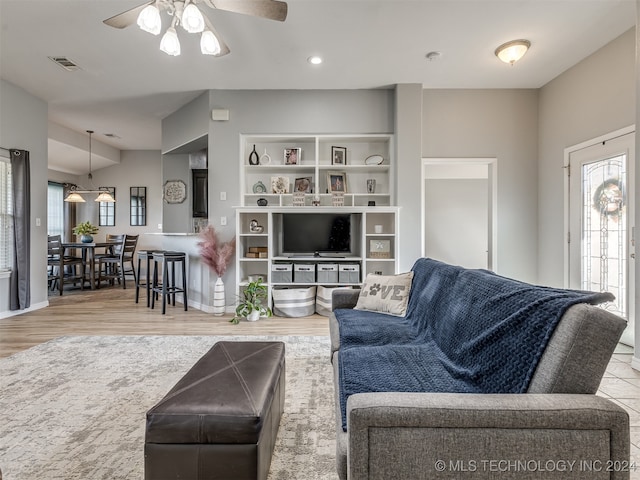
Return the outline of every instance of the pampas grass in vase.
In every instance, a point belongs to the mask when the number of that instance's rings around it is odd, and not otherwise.
[[[236,244],[235,236],[232,240],[224,243],[220,243],[216,232],[212,225],[208,225],[204,231],[200,234],[201,241],[197,244],[200,248],[200,252],[203,263],[216,273],[218,277],[214,285],[213,292],[213,314],[219,316],[223,315],[225,311],[225,288],[222,278],[228,267],[235,252]]]

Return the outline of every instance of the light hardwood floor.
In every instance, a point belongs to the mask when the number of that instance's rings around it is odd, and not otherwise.
[[[229,324],[230,315],[219,317],[194,309],[184,312],[182,305],[168,306],[166,315],[162,315],[159,309],[151,310],[146,307],[146,300],[138,304],[134,302],[135,289],[131,288],[110,287],[97,290],[67,290],[62,297],[55,294],[49,295],[50,307],[0,320],[0,357],[4,357],[61,336],[72,335],[296,335],[329,335],[328,318],[316,315],[302,318],[290,318],[274,317],[253,323],[242,321],[237,325]],[[613,355],[600,386],[598,394],[612,400],[629,412],[631,428],[631,460],[635,462],[630,478],[634,480],[640,480],[640,372],[630,367],[632,348],[621,348],[619,353]]]
[[[139,304],[134,303],[135,289],[115,286],[93,290],[65,290],[64,295],[49,294],[49,307],[0,320],[0,358],[61,336],[78,335],[285,335],[329,335],[328,318],[317,315],[301,318],[272,317],[254,322],[241,321],[236,325],[230,323],[231,315],[219,317],[192,308],[185,312],[182,305],[167,306],[167,313],[162,315],[159,305],[153,310],[146,307],[146,298],[141,298]]]

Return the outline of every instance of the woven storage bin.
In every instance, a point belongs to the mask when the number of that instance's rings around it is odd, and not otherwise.
[[[339,283],[360,283],[359,264],[339,264]]]
[[[316,294],[316,286],[306,287],[275,287],[272,289],[273,303],[273,311],[275,315],[286,317],[302,317],[311,315],[315,312]]]
[[[338,264],[323,264],[319,263],[317,266],[317,281],[320,283],[338,283]]]
[[[317,289],[315,311],[318,315],[328,316],[332,313],[332,294],[334,290],[345,289],[351,289],[351,287],[334,287],[318,286]]]
[[[293,264],[290,263],[286,264],[272,264],[272,276],[271,283],[292,283],[293,279]]]
[[[315,264],[294,264],[293,279],[294,283],[315,283]]]

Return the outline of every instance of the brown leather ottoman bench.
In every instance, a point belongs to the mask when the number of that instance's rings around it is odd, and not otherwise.
[[[192,480],[229,480],[266,479],[284,406],[285,388],[285,345],[281,342],[217,342],[178,382],[161,401],[147,412],[145,448],[145,480],[179,479]]]

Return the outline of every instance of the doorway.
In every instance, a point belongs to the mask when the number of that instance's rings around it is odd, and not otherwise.
[[[616,296],[615,300],[600,306],[628,320],[628,325],[620,342],[634,347],[634,303],[633,295],[635,284],[634,268],[630,261],[634,256],[632,235],[634,218],[635,194],[633,170],[635,159],[635,128],[630,127],[570,148],[565,152],[568,199],[568,216],[566,277],[569,288],[594,291],[607,291]]]
[[[496,229],[495,225],[497,201],[496,184],[496,171],[497,159],[491,158],[424,158],[422,168],[422,256],[469,268],[480,268],[495,270],[497,266],[496,249]]]

